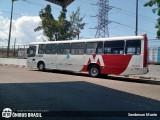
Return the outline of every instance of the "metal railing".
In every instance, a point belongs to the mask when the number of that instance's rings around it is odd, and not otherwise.
[[[27,50],[29,47],[29,45],[18,45],[14,46],[10,46],[9,52],[9,56],[7,57],[13,58],[17,58],[26,59],[27,57]],[[2,58],[6,58],[7,56],[7,46],[0,46],[0,57]]]

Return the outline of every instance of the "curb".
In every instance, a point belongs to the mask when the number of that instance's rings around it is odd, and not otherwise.
[[[155,77],[145,76],[137,76],[135,75],[131,77],[135,78],[144,79],[151,80],[160,81],[160,78],[159,77]]]
[[[8,64],[0,64],[0,66],[4,66],[13,67],[26,68],[26,66],[24,65],[20,65]]]

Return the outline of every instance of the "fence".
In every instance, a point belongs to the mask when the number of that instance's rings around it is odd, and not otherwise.
[[[14,46],[10,46],[9,52],[9,56],[7,57],[14,58],[19,58],[23,59],[27,58],[27,50],[29,47],[29,45],[18,45]],[[0,57],[2,58],[6,58],[7,56],[7,46],[0,46]]]
[[[147,50],[149,50],[148,53],[149,59],[149,63],[151,63],[160,64],[160,47],[151,47]]]

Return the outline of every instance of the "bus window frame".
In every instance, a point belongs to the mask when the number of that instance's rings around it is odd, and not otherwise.
[[[71,43],[58,43],[57,46],[57,54],[60,55],[64,55],[72,53],[71,52]],[[60,54],[60,50],[59,45],[63,45],[61,44],[69,44],[69,49],[68,53],[63,53],[65,52],[61,53]],[[62,49],[62,48],[61,47],[61,49]]]
[[[104,41],[104,48],[103,53],[106,55],[124,55],[125,53],[125,47],[126,43],[125,40],[116,40],[112,41]],[[112,49],[114,48],[118,48],[118,49],[122,48],[122,47],[113,47],[113,45],[110,47],[105,47],[105,44],[108,42],[112,42],[110,43],[117,42],[121,42],[119,41],[123,41],[123,48],[123,53],[120,54],[120,52],[121,50],[118,51],[119,53],[112,53]],[[111,48],[111,52],[109,53],[105,51],[105,48]]]
[[[73,55],[84,55],[86,52],[85,53],[86,49],[86,43],[84,42],[79,42],[75,43],[71,43],[70,54]],[[84,53],[82,54],[74,54],[72,53],[72,49],[77,49],[81,50],[79,49],[84,49]],[[79,44],[80,43],[84,43],[84,48],[73,48],[75,47],[72,48],[72,45],[75,44]]]
[[[57,54],[58,49],[58,45],[56,44],[46,44],[45,48],[45,54],[48,55],[53,55]],[[57,50],[54,52],[56,53],[52,53],[53,47],[52,48],[49,54],[48,52],[47,54],[46,50],[47,52],[47,45],[55,45],[57,47],[53,49]]]
[[[92,54],[102,55],[104,52],[104,42],[102,41],[94,41],[92,42],[86,42],[86,47],[85,54],[88,55],[94,55]],[[94,53],[92,52],[93,53],[88,53],[87,51],[87,47],[88,43],[97,43],[97,46]],[[97,53],[97,48],[98,50],[99,43],[102,43],[101,50],[102,48],[102,52],[101,53]]]
[[[31,45],[33,46],[29,46],[29,48],[27,50],[27,57],[35,57],[36,56],[36,52],[37,46]],[[32,55],[28,53],[32,50],[33,50],[34,55],[30,56]],[[31,49],[31,47],[32,47],[32,48]]]
[[[42,55],[45,54],[46,46],[46,44],[39,44],[38,47],[38,54]],[[41,48],[40,50],[40,45],[43,45],[45,47],[41,50],[44,52],[40,53]]]
[[[141,49],[142,51],[142,40],[140,39],[135,39],[133,40],[126,40],[125,50],[125,54],[128,55],[141,55],[142,53]],[[138,47],[136,46],[135,52],[137,53],[132,53],[128,54],[127,50],[128,46],[127,48],[127,42],[131,42],[132,41],[140,41],[140,43]],[[139,46],[140,48],[139,53],[136,52],[138,48]],[[133,48],[133,47],[132,46],[132,48]]]

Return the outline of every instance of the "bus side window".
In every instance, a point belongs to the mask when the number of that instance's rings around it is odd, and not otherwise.
[[[105,41],[104,46],[104,53],[107,54],[124,54],[124,42],[125,44],[124,40],[120,40],[118,41]]]
[[[125,50],[126,54],[137,55],[141,54],[141,40],[130,40],[126,41],[126,49]]]
[[[85,53],[85,49],[86,45],[83,41],[83,43],[72,43],[71,46],[71,54],[74,55],[83,55]]]
[[[96,50],[96,54],[102,54],[103,52],[103,42],[98,42],[97,49]]]
[[[46,48],[45,53],[48,54],[56,54],[57,52],[57,44],[46,44]]]
[[[44,54],[45,52],[45,44],[41,44],[39,45],[38,54]]]
[[[89,42],[87,43],[86,54],[96,54],[94,53],[98,54],[102,54],[103,52],[103,42]]]
[[[61,43],[59,44],[58,45],[58,54],[70,54],[70,43]]]

